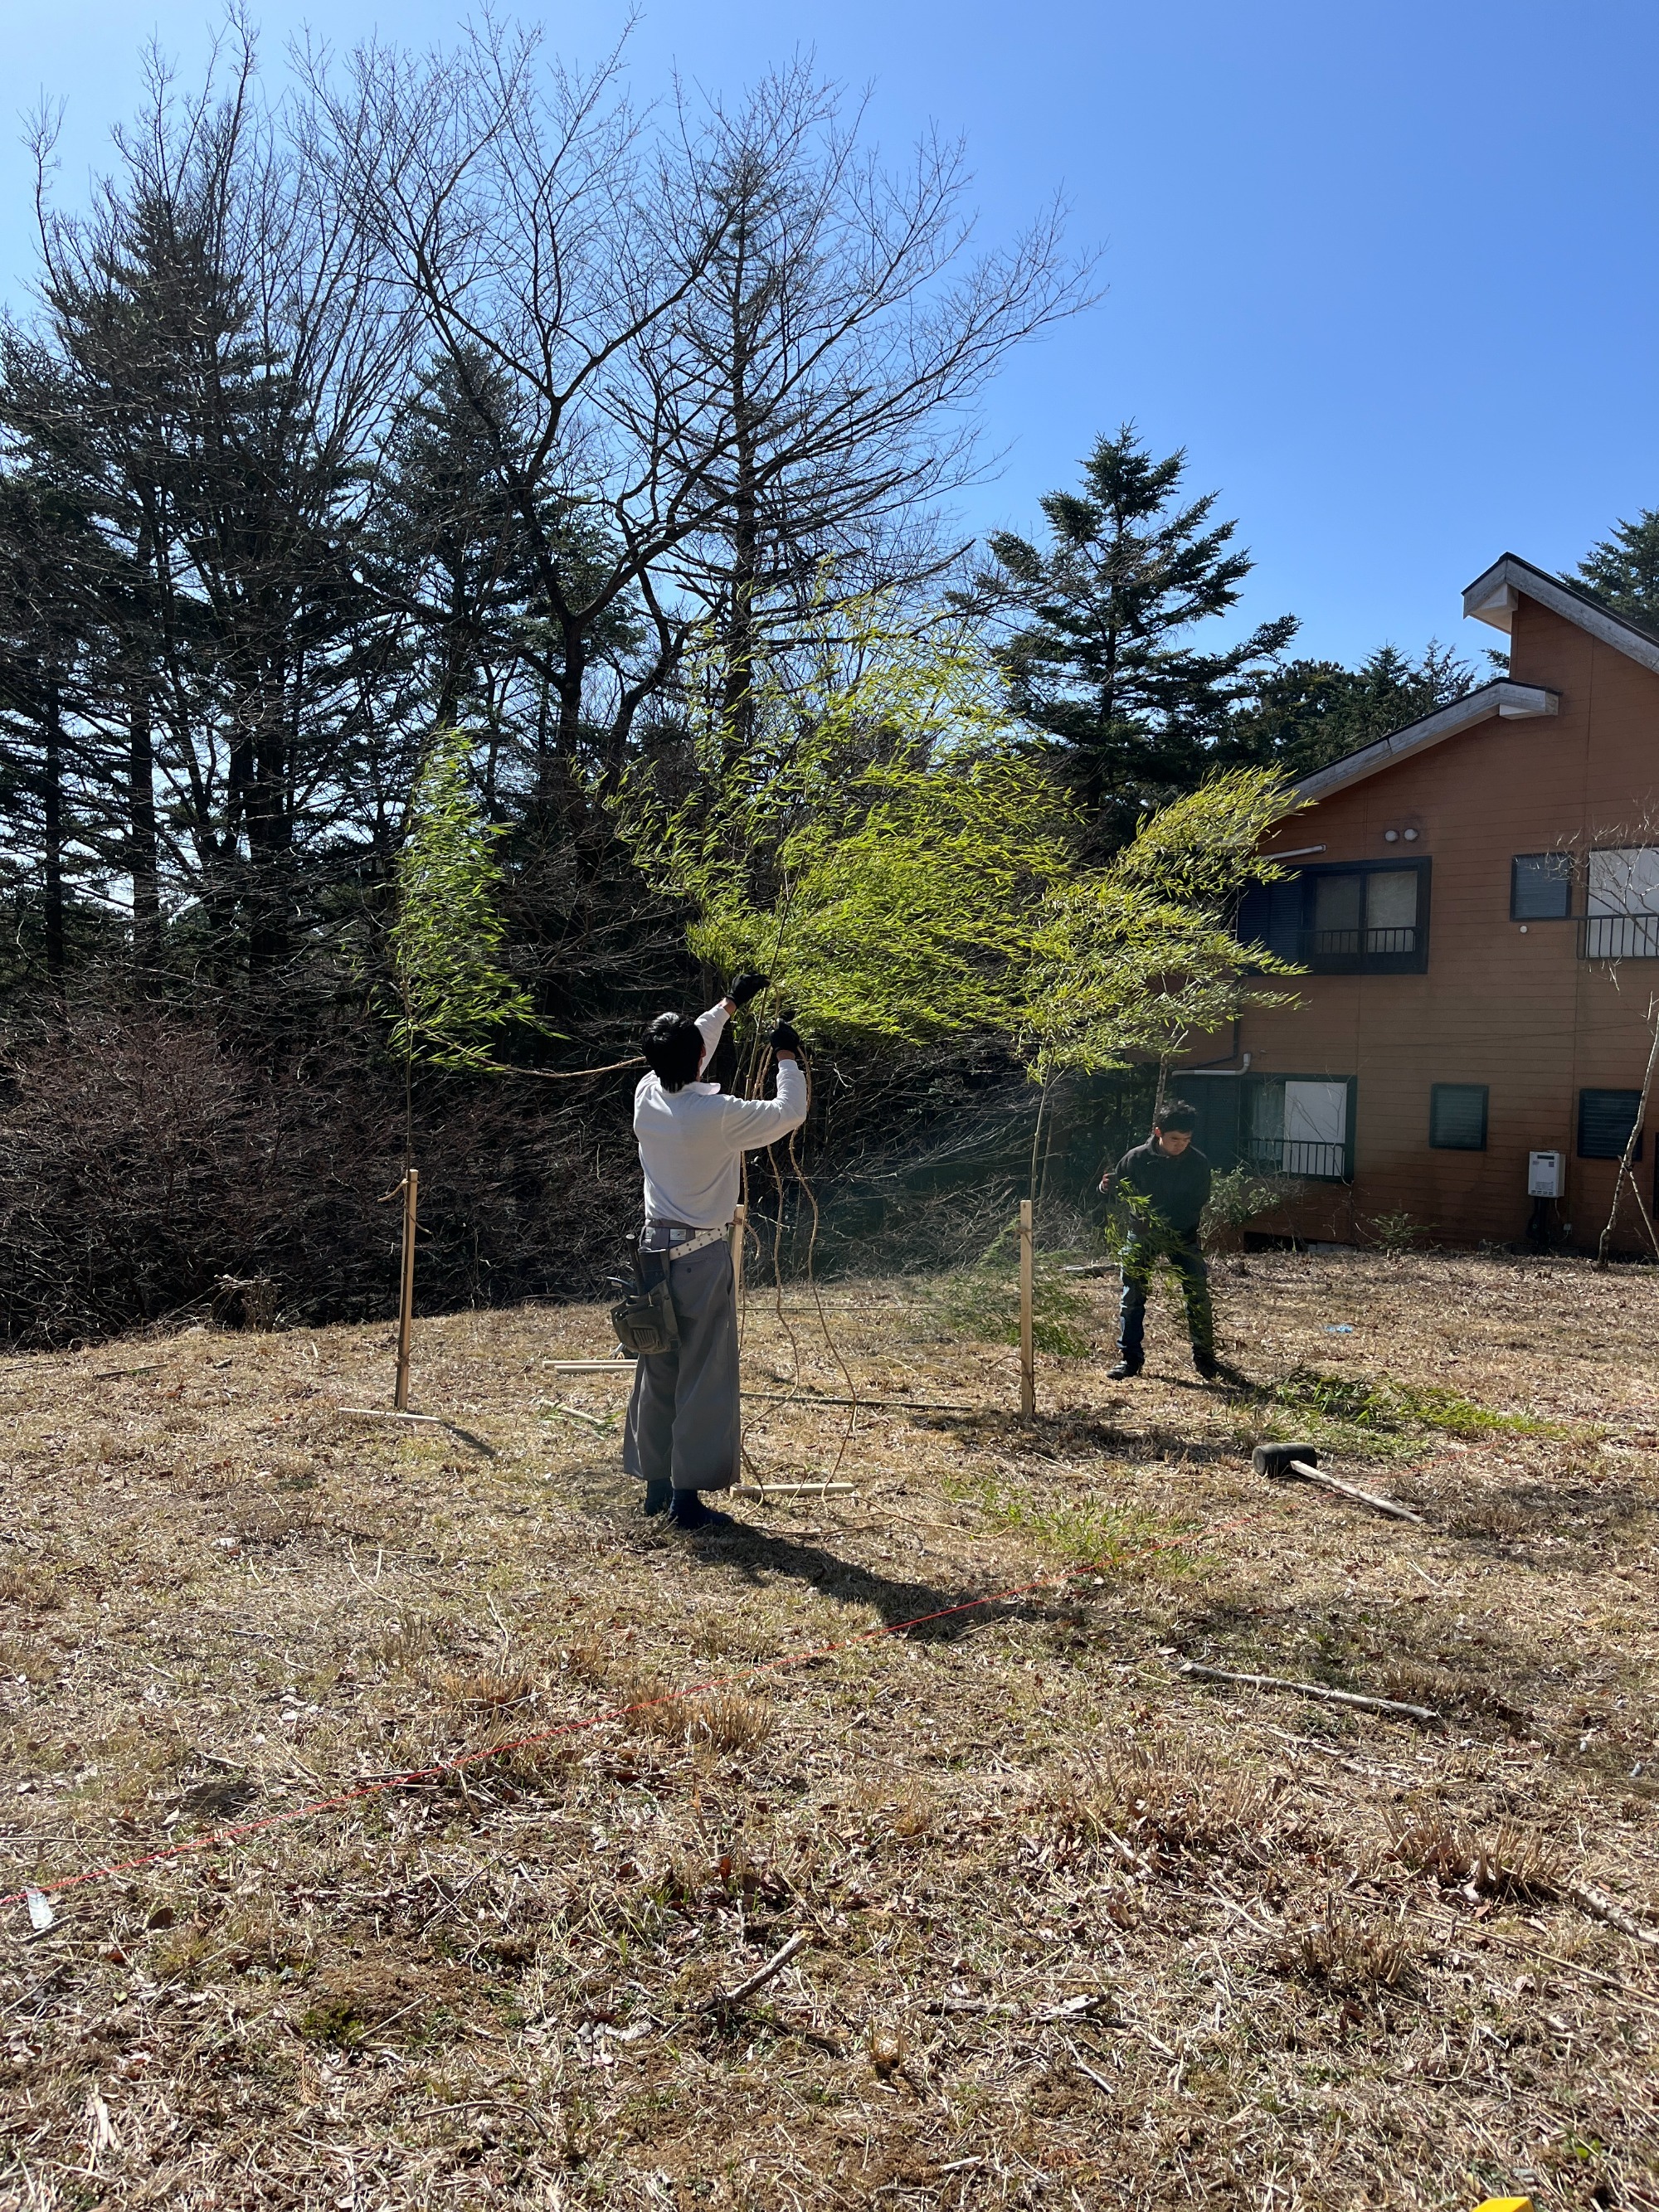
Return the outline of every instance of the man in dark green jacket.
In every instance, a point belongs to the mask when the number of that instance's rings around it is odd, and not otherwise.
[[[1168,1102],[1159,1109],[1149,1141],[1130,1151],[1102,1179],[1101,1188],[1115,1199],[1128,1221],[1121,1254],[1122,1286],[1119,1336],[1120,1363],[1109,1371],[1113,1380],[1139,1376],[1144,1364],[1144,1328],[1147,1289],[1158,1258],[1168,1258],[1181,1283],[1194,1367],[1206,1381],[1219,1372],[1215,1353],[1213,1317],[1206,1265],[1199,1243],[1200,1219],[1211,1193],[1212,1173],[1207,1158],[1193,1146],[1195,1111],[1183,1102]]]

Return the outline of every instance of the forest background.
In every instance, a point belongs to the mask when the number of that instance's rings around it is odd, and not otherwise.
[[[1127,424],[1106,431],[1030,531],[963,542],[951,501],[983,471],[975,402],[1012,352],[1088,303],[1097,280],[1047,209],[1006,249],[975,246],[962,149],[933,140],[893,167],[863,145],[858,109],[799,64],[744,92],[635,110],[621,58],[578,77],[511,25],[488,26],[436,58],[380,47],[267,82],[233,22],[206,82],[183,87],[161,68],[89,206],[56,204],[50,122],[40,126],[36,304],[0,332],[0,963],[8,1139],[0,1158],[0,1315],[15,1340],[60,1340],[177,1313],[227,1278],[270,1277],[290,1316],[354,1317],[386,1310],[397,1224],[380,1202],[412,1138],[423,1167],[422,1297],[432,1304],[592,1290],[635,1209],[626,1073],[578,1076],[632,1054],[642,1021],[665,1004],[707,1004],[725,978],[688,950],[689,901],[640,822],[751,819],[768,772],[835,730],[837,777],[964,749],[1053,793],[1080,868],[1109,862],[1150,813],[1235,769],[1301,775],[1488,678],[1444,647],[1380,647],[1358,666],[1298,657],[1291,613],[1240,637],[1226,620],[1251,566],[1231,522]],[[1036,1097],[1003,1039],[965,1013],[898,1041],[846,1024],[819,1055],[810,1152],[837,1195],[825,1258],[871,1252],[884,1233],[922,1257],[915,1200],[948,1216],[1028,1146]],[[404,1101],[397,896],[434,764],[491,862],[489,1054],[428,1054]],[[1577,579],[1639,620],[1659,620],[1659,516],[1644,512],[1589,553]],[[1145,1078],[1090,1089],[1069,1134],[1091,1170],[1145,1111]],[[906,700],[950,700],[917,733]]]

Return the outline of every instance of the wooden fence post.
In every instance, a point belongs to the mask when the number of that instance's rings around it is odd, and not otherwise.
[[[394,1407],[398,1411],[406,1410],[409,1394],[418,1193],[418,1170],[411,1166],[407,1170],[403,1184],[404,1197],[401,1287]]]
[[[1033,1202],[1028,1200],[1020,1202],[1019,1242],[1021,1423],[1030,1426],[1035,1419]]]
[[[744,1246],[747,1212],[746,1205],[739,1201],[735,1206],[730,1239],[734,1285],[734,1306],[740,1332],[742,1311]],[[738,1400],[737,1463],[734,1471],[737,1480],[741,1483],[744,1472],[742,1438],[742,1412],[741,1387],[739,1382]]]

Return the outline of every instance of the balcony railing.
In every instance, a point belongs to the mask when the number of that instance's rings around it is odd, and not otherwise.
[[[1659,914],[1586,915],[1579,924],[1579,957],[1589,959],[1659,958]]]
[[[1265,1172],[1316,1179],[1343,1181],[1349,1179],[1348,1152],[1346,1144],[1274,1137],[1250,1139],[1244,1148],[1251,1164]]]
[[[1311,930],[1303,933],[1303,954],[1308,957],[1354,957],[1374,956],[1409,956],[1419,951],[1419,930],[1413,926],[1395,927]]]

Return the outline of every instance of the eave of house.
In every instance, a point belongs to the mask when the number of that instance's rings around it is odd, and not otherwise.
[[[1382,770],[1400,760],[1435,745],[1471,726],[1492,718],[1510,720],[1556,715],[1560,695],[1550,689],[1499,678],[1299,780],[1293,788],[1303,799],[1317,799]]]
[[[1659,638],[1609,610],[1585,594],[1511,553],[1506,553],[1463,591],[1464,617],[1480,620],[1507,634],[1511,630],[1514,611],[1520,598],[1527,597],[1656,673],[1659,673]]]

